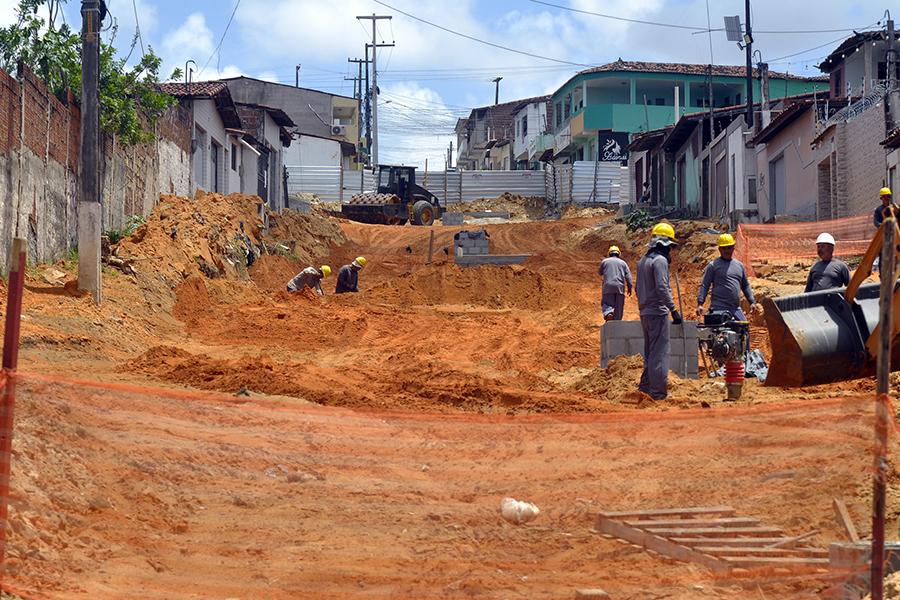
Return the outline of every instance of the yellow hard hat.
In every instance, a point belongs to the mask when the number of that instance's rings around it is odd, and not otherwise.
[[[727,233],[723,233],[718,239],[718,247],[726,247],[735,245],[735,241],[732,235]]]
[[[879,196],[889,195],[893,195],[890,189],[886,187],[885,187],[880,190]]]
[[[320,267],[320,271],[322,272],[323,276],[323,278],[327,278],[330,274],[331,273],[331,269],[328,265],[324,265]]]
[[[365,267],[366,263],[366,259],[363,257],[357,257],[351,264],[361,269]]]
[[[674,229],[670,224],[666,223],[658,223],[652,230],[652,235],[659,235],[667,237],[673,240],[675,239]]]
[[[612,253],[620,254],[620,251],[618,247],[616,246],[611,246],[609,249],[608,254],[610,255],[614,254]]]

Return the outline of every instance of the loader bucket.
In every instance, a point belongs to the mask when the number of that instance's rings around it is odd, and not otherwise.
[[[824,384],[860,378],[874,374],[876,358],[869,355],[864,344],[878,324],[880,283],[860,286],[853,305],[846,301],[843,288],[762,300],[772,353],[772,358],[766,381],[766,386],[799,387]]]

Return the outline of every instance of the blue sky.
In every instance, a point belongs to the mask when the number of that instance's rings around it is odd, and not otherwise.
[[[353,77],[358,76],[358,66],[347,59],[363,59],[366,44],[372,42],[372,21],[358,16],[391,16],[377,21],[376,43],[395,45],[378,49],[380,162],[404,163],[441,170],[451,141],[456,148],[453,126],[474,107],[493,105],[499,76],[499,100],[504,102],[551,93],[578,71],[618,60],[745,65],[745,53],[725,38],[723,16],[738,16],[745,23],[745,0],[438,0],[106,0],[119,28],[115,45],[126,54],[136,31],[141,32],[134,54],[150,47],[164,59],[163,78],[192,59],[199,68],[194,80],[242,75],[294,85],[299,72],[299,86],[353,97]],[[772,71],[813,76],[821,74],[815,66],[854,30],[882,28],[888,15],[884,4],[866,0],[822,0],[814,4],[804,0],[753,0],[751,20],[755,49]],[[0,27],[12,21],[17,0],[0,0]],[[68,23],[80,24],[80,0],[70,0],[65,8]]]

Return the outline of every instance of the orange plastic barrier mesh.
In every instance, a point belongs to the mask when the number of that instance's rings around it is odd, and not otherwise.
[[[830,233],[836,240],[834,257],[845,261],[863,256],[877,230],[873,223],[871,214],[853,217],[833,220],[784,224],[738,224],[735,237],[735,257],[743,263],[751,276],[755,276],[754,268],[766,264],[783,266],[797,264],[808,267],[818,260],[815,241],[822,232]]]
[[[804,598],[822,590],[854,589],[869,567],[861,560],[797,570],[781,563],[722,571],[671,558],[593,530],[598,513],[729,505],[742,518],[756,519],[776,541],[816,532],[801,543],[819,557],[831,542],[848,541],[831,507],[835,497],[843,500],[858,530],[870,531],[875,405],[871,396],[697,410],[603,414],[512,416],[353,410],[18,376],[3,590],[34,599],[359,598],[569,598],[579,589],[603,588],[613,597],[687,597],[726,586],[728,598]],[[541,514],[530,523],[515,526],[501,519],[500,503],[505,496],[537,505]]]

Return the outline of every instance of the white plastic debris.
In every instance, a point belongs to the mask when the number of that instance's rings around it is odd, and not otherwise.
[[[501,516],[508,522],[514,525],[520,525],[534,520],[540,513],[538,507],[532,503],[520,501],[508,497],[501,500]]]

